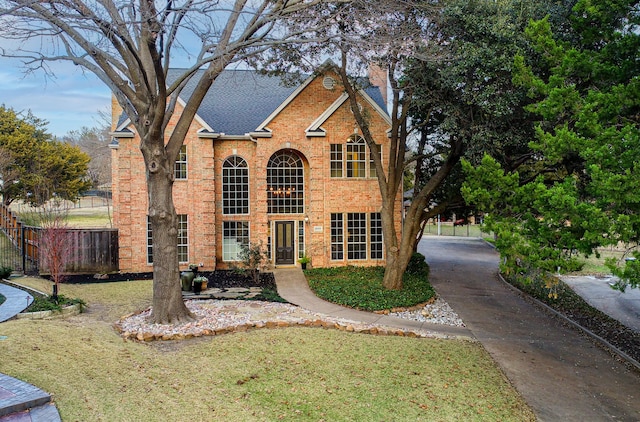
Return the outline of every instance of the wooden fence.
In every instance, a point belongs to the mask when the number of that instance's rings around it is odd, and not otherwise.
[[[78,229],[70,228],[66,230],[68,235],[67,244],[69,255],[65,273],[87,274],[96,273],[105,273],[118,271],[118,229]],[[43,264],[39,251],[40,240],[43,228],[24,225],[15,214],[6,206],[0,204],[0,230],[4,234],[0,242],[0,265],[10,267],[17,271],[28,273],[36,273],[47,274],[47,269]]]

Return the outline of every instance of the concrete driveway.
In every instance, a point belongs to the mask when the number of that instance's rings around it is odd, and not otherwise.
[[[540,421],[640,421],[640,374],[619,361],[608,352],[592,342],[575,329],[564,325],[560,320],[528,301],[516,291],[498,279],[498,254],[481,239],[442,237],[426,237],[420,243],[419,252],[423,253],[431,267],[431,281],[436,290],[460,316],[476,338],[480,341],[508,378],[532,408]]]
[[[612,277],[578,276],[564,276],[560,279],[567,284],[577,293],[581,296],[592,306],[621,322],[621,323],[634,330],[640,332],[640,289],[627,288],[624,293],[614,289],[610,286],[616,282],[616,278]]]

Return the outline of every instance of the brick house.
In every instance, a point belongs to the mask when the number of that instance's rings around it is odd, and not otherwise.
[[[179,219],[179,257],[182,269],[189,263],[201,263],[204,270],[225,269],[236,259],[240,246],[261,241],[276,266],[293,266],[301,256],[307,255],[315,267],[354,265],[383,265],[385,259],[380,215],[381,200],[375,172],[366,143],[360,136],[345,93],[340,89],[339,78],[328,65],[298,86],[285,86],[278,77],[262,75],[250,70],[225,70],[214,83],[202,104],[186,138],[175,168],[174,200]],[[147,216],[147,199],[144,163],[137,134],[114,99],[112,133],[112,158],[114,222],[119,231],[119,269],[124,272],[145,272],[151,270],[153,248]],[[363,90],[361,105],[369,119],[374,138],[387,143],[391,120],[385,112],[384,87]],[[401,223],[401,195],[397,195],[398,228]],[[382,150],[382,162],[387,162],[389,149],[387,144]],[[182,94],[189,96],[192,88],[188,86]]]

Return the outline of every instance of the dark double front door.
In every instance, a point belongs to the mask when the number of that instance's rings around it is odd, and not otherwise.
[[[276,239],[275,243],[276,253],[276,265],[294,264],[294,246],[295,242],[294,221],[277,221],[275,224]]]

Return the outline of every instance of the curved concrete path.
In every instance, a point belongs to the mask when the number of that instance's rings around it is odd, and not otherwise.
[[[56,407],[51,401],[51,396],[47,393],[32,385],[4,374],[0,373],[0,422],[56,422],[61,420]],[[10,319],[25,309],[33,302],[33,298],[29,293],[0,282],[0,292],[6,299],[0,307],[0,322]],[[2,337],[1,324],[0,327],[0,341],[7,337]]]
[[[386,326],[411,331],[427,331],[449,337],[464,338],[473,338],[471,332],[466,328],[410,320],[369,312],[360,311],[334,304],[318,298],[310,289],[302,271],[298,268],[280,268],[273,270],[279,295],[287,301],[310,311],[337,318],[370,324]]]
[[[33,302],[33,297],[28,293],[23,290],[21,290],[0,282],[0,294],[6,297],[5,302],[0,305],[0,322],[2,322],[12,318],[25,309]]]
[[[419,244],[419,251],[425,255],[431,268],[431,282],[440,296],[456,311],[476,338],[481,342],[534,411],[540,421],[640,421],[640,374],[621,363],[608,352],[597,346],[577,331],[525,299],[497,278],[498,256],[494,249],[479,239],[440,237],[427,237]]]

